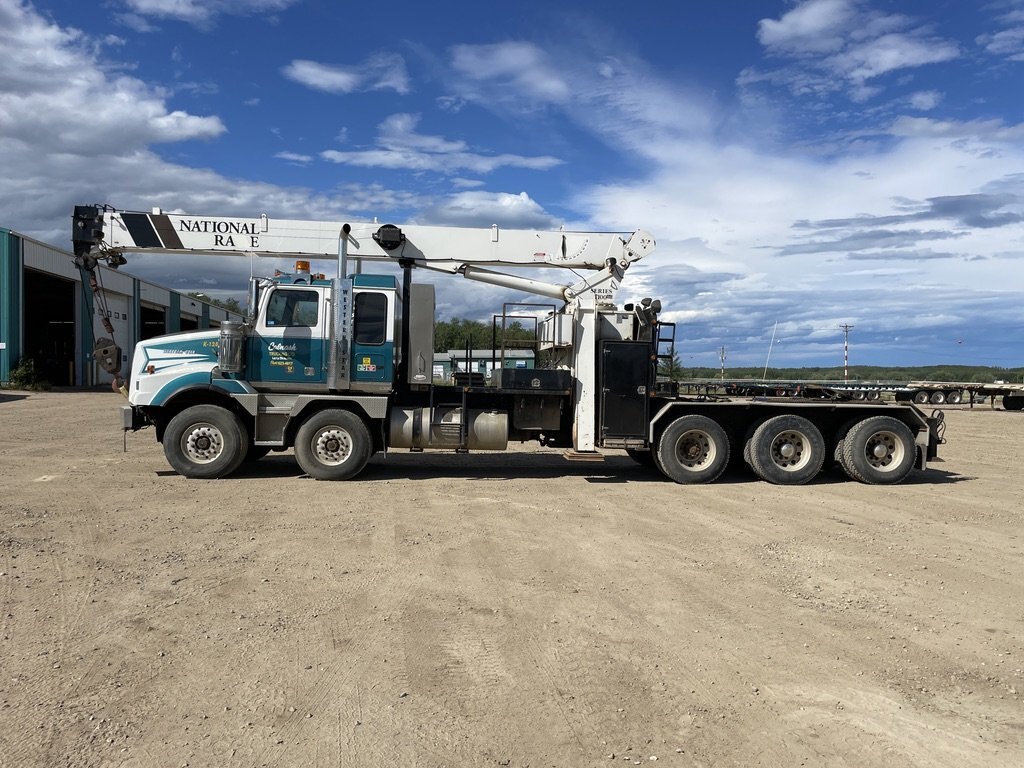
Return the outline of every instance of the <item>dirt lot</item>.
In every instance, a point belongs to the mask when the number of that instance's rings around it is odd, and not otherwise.
[[[672,766],[1024,766],[1024,550],[1021,503],[1024,487],[1024,413],[949,408],[945,461],[893,488],[863,486],[828,472],[810,486],[782,488],[731,473],[712,486],[676,487],[616,453],[601,463],[569,463],[559,453],[526,449],[501,455],[399,454],[375,458],[357,482],[321,483],[303,477],[289,454],[274,454],[229,480],[191,482],[171,473],[150,430],[130,436],[123,454],[114,393],[0,393],[0,766],[599,766],[657,764]]]

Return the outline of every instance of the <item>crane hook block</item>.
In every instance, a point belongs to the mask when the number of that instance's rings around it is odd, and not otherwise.
[[[114,343],[112,339],[106,338],[97,339],[93,352],[94,359],[107,373],[116,374],[120,371],[122,353],[121,348]]]

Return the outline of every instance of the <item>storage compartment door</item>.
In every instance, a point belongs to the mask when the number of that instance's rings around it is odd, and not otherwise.
[[[601,391],[599,433],[602,439],[617,438],[645,438],[647,433],[649,396],[651,369],[651,346],[644,342],[623,342],[605,341],[601,343],[600,364]]]

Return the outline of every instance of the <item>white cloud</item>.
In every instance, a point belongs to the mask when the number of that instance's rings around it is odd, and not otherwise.
[[[308,60],[294,60],[282,69],[282,73],[288,78],[305,86],[330,93],[348,94],[353,92],[391,89],[401,94],[406,94],[410,90],[408,74],[401,55],[384,52],[370,57],[360,65],[350,66],[331,65]]]
[[[987,33],[978,36],[975,41],[993,55],[1004,57],[1011,61],[1024,61],[1024,7],[1013,9],[998,16],[995,22],[1003,28],[995,32]]]
[[[281,11],[298,2],[298,0],[123,0],[136,18],[149,16],[176,20],[199,25],[207,24],[220,15],[247,15]]]
[[[531,43],[513,41],[487,45],[460,45],[453,48],[451,54],[452,69],[461,82],[460,89],[465,97],[477,99],[483,96],[500,101],[506,98],[504,91],[514,95],[516,99],[545,104],[550,103],[560,104],[568,101],[571,93],[569,86],[545,52],[537,46]]]
[[[959,55],[959,48],[955,42],[920,38],[903,34],[893,33],[854,45],[826,60],[826,65],[852,82],[858,84],[895,70],[913,68],[954,59]]]
[[[765,18],[759,22],[758,40],[769,50],[796,54],[807,53],[822,53],[840,50],[843,45],[848,25],[856,15],[854,4],[848,0],[811,0],[794,8],[777,20]]]
[[[511,154],[486,155],[471,151],[465,142],[448,140],[441,137],[416,133],[415,129],[420,119],[418,115],[399,113],[388,117],[380,124],[377,140],[378,149],[347,151],[327,150],[320,153],[322,158],[331,162],[362,167],[373,167],[419,171],[432,171],[449,174],[464,170],[484,174],[502,167],[516,167],[537,170],[547,170],[561,163],[559,159],[549,156],[523,156]]]
[[[112,77],[98,64],[96,51],[78,31],[61,29],[45,21],[28,6],[7,0],[0,4],[0,46],[7,54],[0,58],[0,135],[8,146],[42,147],[65,154],[86,153],[96,155],[111,152],[128,154],[153,143],[215,138],[227,130],[217,116],[198,116],[179,110],[168,110],[162,95],[137,79],[125,76]]]
[[[459,193],[426,208],[420,213],[420,218],[441,225],[477,227],[485,227],[495,224],[506,228],[529,229],[549,229],[558,227],[559,223],[525,192],[516,195],[507,193],[492,193],[481,191],[468,191]]]
[[[909,97],[908,102],[913,109],[921,111],[929,111],[934,109],[943,101],[943,93],[933,90],[915,92]]]
[[[778,19],[763,19],[759,24],[758,38],[770,56],[791,61],[785,66],[765,71],[755,67],[746,68],[737,79],[738,86],[748,88],[763,83],[785,86],[797,95],[821,95],[842,90],[855,102],[864,102],[884,90],[880,78],[887,74],[952,60],[961,56],[957,42],[935,36],[927,27],[902,14],[887,14],[869,9],[862,0],[806,0]]]
[[[314,159],[311,155],[296,153],[288,151],[284,151],[274,154],[276,158],[284,160],[293,164],[304,165],[309,164]]]
[[[1009,126],[999,119],[980,119],[969,121],[942,120],[920,117],[902,116],[894,121],[887,131],[895,136],[910,137],[923,137],[961,139],[986,143],[993,142],[1014,142],[1024,139],[1024,123]]]

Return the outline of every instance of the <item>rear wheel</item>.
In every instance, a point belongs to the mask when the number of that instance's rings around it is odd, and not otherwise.
[[[931,393],[929,400],[930,404],[940,405],[944,403],[946,399],[946,394],[942,391],[936,391]]]
[[[223,477],[236,470],[245,457],[247,446],[247,433],[240,419],[232,412],[222,407],[211,405],[195,405],[184,410],[171,419],[163,435],[163,445],[165,456],[174,470],[185,477],[199,479],[211,479]]]
[[[946,402],[950,404],[960,404],[962,401],[962,392],[958,390],[954,390],[946,393],[945,398]]]
[[[841,448],[838,452],[843,469],[851,478],[867,484],[893,484],[901,482],[915,466],[916,446],[913,434],[909,427],[898,420],[888,416],[875,416],[856,423],[850,429],[841,442]]]
[[[351,412],[337,409],[330,409],[315,413],[304,422],[298,431],[295,444],[295,454],[300,467],[313,478],[320,480],[342,480],[351,478],[362,470],[370,457],[372,444],[369,432],[364,421]]]
[[[697,415],[686,415],[678,418],[667,427],[658,440],[656,462],[664,474],[678,483],[708,483],[718,478],[727,466],[729,457],[729,443],[725,430],[716,422],[708,417]]]
[[[790,414],[784,414],[772,418],[760,425],[749,442],[750,463],[756,474],[764,480],[773,484],[790,485],[806,483],[815,477],[823,465],[825,454],[825,442],[818,428],[806,418]]]
[[[925,404],[929,402],[929,392],[922,390],[914,393],[913,398],[913,402],[916,404]]]

